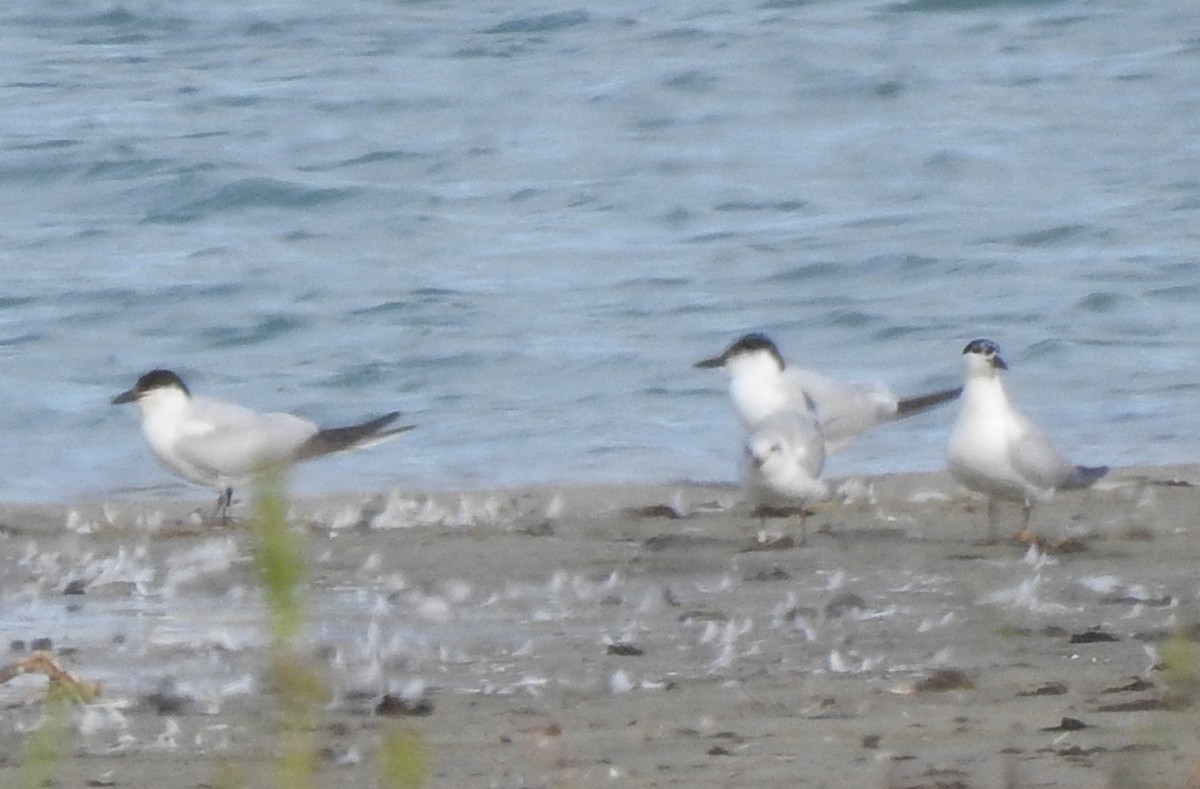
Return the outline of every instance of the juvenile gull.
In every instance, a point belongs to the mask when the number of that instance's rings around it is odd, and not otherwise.
[[[413,424],[388,428],[400,415],[396,411],[347,427],[321,429],[311,421],[287,413],[260,413],[236,404],[193,395],[178,375],[168,370],[156,369],[141,376],[132,388],[114,397],[112,404],[135,403],[139,409],[143,434],[155,457],[171,472],[193,483],[220,491],[215,517],[227,521],[233,486],[243,484],[262,471],[286,467],[297,462],[342,450],[372,446],[413,428]]]
[[[1066,459],[1050,441],[1039,427],[1011,406],[1004,390],[1001,371],[1008,369],[997,344],[987,339],[977,339],[969,343],[963,351],[965,378],[961,408],[946,449],[947,465],[952,474],[963,486],[988,496],[989,540],[995,541],[1000,499],[1021,502],[1023,506],[1023,527],[1017,538],[1028,540],[1030,517],[1034,502],[1049,499],[1056,490],[1086,488],[1106,473],[1109,467],[1078,467]]]
[[[901,399],[882,384],[838,381],[813,371],[786,365],[775,344],[763,334],[752,333],[739,338],[720,355],[695,363],[696,368],[724,367],[730,376],[730,396],[742,422],[749,430],[772,413],[788,410],[804,412],[811,405],[817,413],[826,451],[835,452],[866,431],[878,425],[916,414],[956,398],[962,392],[960,388],[946,389],[917,397]]]
[[[785,410],[772,413],[756,424],[747,437],[744,450],[744,485],[748,502],[759,512],[780,508],[796,508],[800,513],[803,543],[806,536],[804,529],[807,517],[805,506],[810,500],[824,498],[828,493],[828,486],[820,478],[825,458],[825,445],[820,426],[812,411]]]

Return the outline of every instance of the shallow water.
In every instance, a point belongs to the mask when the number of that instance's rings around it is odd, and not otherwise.
[[[1200,195],[1194,141],[1200,137],[1200,52],[1190,3],[1002,2],[620,3],[597,6],[361,2],[336,4],[67,3],[17,3],[0,11],[0,55],[6,111],[0,119],[0,248],[7,276],[0,302],[0,456],[8,457],[0,498],[21,501],[185,488],[155,466],[137,434],[135,414],[106,404],[150,366],[174,367],[198,391],[334,423],[398,407],[421,428],[386,447],[312,465],[295,480],[303,491],[732,477],[738,436],[719,375],[690,368],[749,328],[769,331],[793,361],[848,377],[884,379],[906,394],[955,383],[965,341],[989,335],[1006,349],[1014,395],[1080,462],[1126,464],[1193,458],[1198,275],[1193,248]],[[831,462],[833,473],[939,468],[952,408],[880,431]]]

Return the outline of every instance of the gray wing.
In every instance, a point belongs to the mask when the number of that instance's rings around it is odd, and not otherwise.
[[[840,382],[809,370],[789,367],[785,373],[798,391],[802,391],[811,401],[818,415],[827,451],[835,451],[866,431],[895,417],[897,413],[898,397],[881,384]]]
[[[1062,486],[1072,479],[1075,474],[1075,466],[1065,458],[1038,426],[1022,415],[1017,414],[1018,430],[1011,441],[1008,451],[1010,461],[1017,472],[1032,485],[1044,489],[1054,489]]]
[[[272,464],[290,462],[296,450],[319,431],[314,423],[293,415],[281,413],[259,413],[235,404],[204,398],[193,398],[189,423],[175,445],[175,451],[188,462],[208,471],[215,477],[246,477]]]

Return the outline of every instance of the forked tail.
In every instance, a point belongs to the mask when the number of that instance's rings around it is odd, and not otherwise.
[[[1075,466],[1073,476],[1059,489],[1081,489],[1089,487],[1106,474],[1111,469],[1107,466],[1092,467],[1080,466]]]
[[[376,445],[414,428],[416,425],[405,425],[385,430],[383,429],[400,417],[400,412],[392,412],[360,424],[337,428],[322,429],[297,449],[295,456],[296,461],[353,448],[363,448]]]
[[[958,398],[962,392],[962,386],[950,389],[942,390],[916,397],[900,400],[897,406],[896,418],[908,417]]]

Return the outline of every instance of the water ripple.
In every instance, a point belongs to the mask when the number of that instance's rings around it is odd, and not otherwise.
[[[263,316],[250,326],[212,326],[200,329],[197,334],[209,347],[221,349],[262,344],[289,335],[297,333],[311,325],[310,319],[293,315],[276,314]]]
[[[587,12],[580,10],[547,13],[539,16],[520,17],[509,20],[484,30],[484,34],[495,35],[530,33],[545,33],[582,26],[587,24],[590,20],[590,16]]]
[[[214,213],[259,208],[272,208],[290,210],[310,208],[345,200],[361,191],[353,188],[314,188],[295,183],[265,178],[249,178],[215,188],[209,194],[179,203],[176,207],[158,211],[147,216],[144,221],[151,223],[182,223],[199,221]]]

